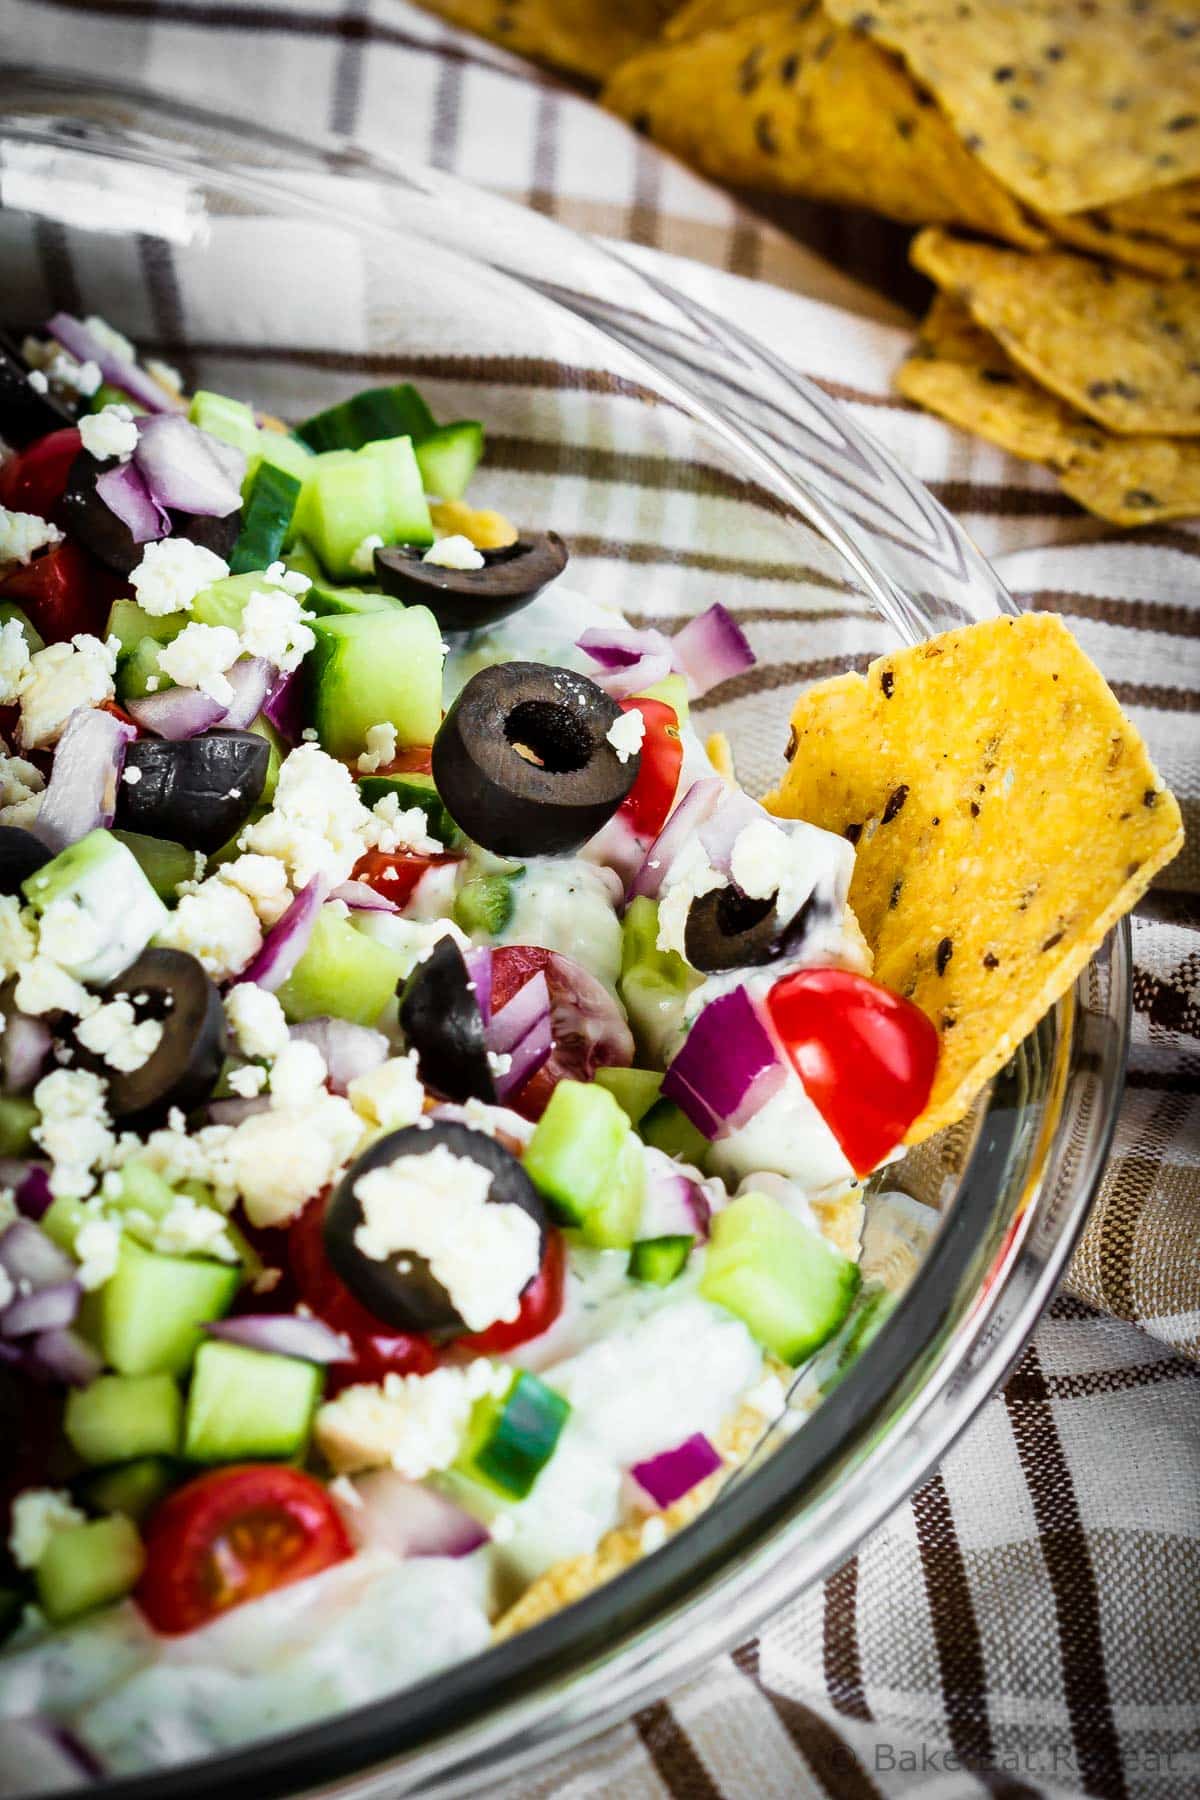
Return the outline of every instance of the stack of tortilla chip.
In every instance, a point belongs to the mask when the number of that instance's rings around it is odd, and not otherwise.
[[[897,382],[905,396],[1021,456],[1051,464],[1066,492],[1099,516],[1127,526],[1200,513],[1200,0],[707,0],[426,0],[436,12],[559,68],[603,82],[606,104],[715,179],[872,209],[906,223],[945,228],[919,235],[913,258],[942,291]]]

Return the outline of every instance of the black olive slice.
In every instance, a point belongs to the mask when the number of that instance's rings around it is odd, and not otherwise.
[[[76,416],[52,394],[39,392],[29,381],[31,371],[14,342],[7,333],[0,332],[0,437],[10,446],[17,449],[48,433],[72,426]]]
[[[270,761],[270,745],[254,732],[213,730],[182,741],[143,738],[128,746],[114,822],[118,828],[163,838],[210,855],[230,840],[248,818],[261,797]],[[134,769],[139,773],[135,782],[128,778]]]
[[[464,1101],[471,1097],[488,1101],[495,1100],[494,1084],[487,1057],[482,1015],[461,950],[449,935],[443,936],[409,976],[400,994],[399,1021],[410,1045],[417,1051],[420,1077],[423,1083],[451,1101]]]
[[[66,486],[59,505],[59,515],[63,528],[108,568],[121,575],[128,575],[139,565],[146,546],[135,540],[128,526],[110,508],[96,490],[97,479],[119,466],[110,458],[101,461],[85,450],[80,452],[70,467]]]
[[[777,946],[780,930],[775,894],[765,899],[750,898],[730,883],[694,898],[688,912],[684,936],[686,960],[698,971],[711,972],[769,963],[780,954]]]
[[[222,517],[202,515],[188,515],[171,511],[172,536],[185,538],[197,545],[207,549],[228,562],[240,534],[242,519],[241,507]]]
[[[355,1241],[355,1232],[364,1221],[355,1183],[369,1170],[389,1165],[399,1157],[429,1154],[438,1145],[487,1169],[492,1177],[487,1203],[516,1205],[529,1214],[540,1228],[539,1261],[544,1253],[547,1221],[544,1205],[518,1160],[498,1141],[458,1122],[437,1122],[400,1129],[379,1140],[352,1165],[334,1191],[327,1206],[323,1226],[324,1247],[332,1268],[354,1295],[381,1322],[398,1331],[426,1334],[444,1341],[467,1330],[443,1285],[435,1278],[423,1256],[403,1249],[383,1260],[367,1257]]]
[[[607,734],[623,713],[615,701],[590,678],[568,669],[528,662],[510,662],[483,669],[468,682],[446,713],[432,749],[432,772],[440,796],[458,826],[483,847],[504,856],[568,853],[580,847],[608,821],[632,788],[640,765],[640,752],[621,762]]]
[[[0,894],[15,895],[19,893],[23,882],[52,859],[53,853],[32,833],[20,827],[2,826],[0,830]]]
[[[518,611],[562,572],[568,561],[568,547],[556,532],[522,534],[514,544],[481,552],[485,565],[479,570],[459,570],[424,561],[424,549],[401,545],[375,551],[376,574],[384,591],[408,603],[423,603],[433,612],[444,631],[467,631],[490,626]]]
[[[75,1060],[103,1075],[107,1083],[107,1106],[112,1115],[128,1126],[149,1126],[163,1119],[171,1108],[189,1111],[208,1098],[218,1081],[226,1054],[226,1025],[219,991],[195,956],[174,949],[149,948],[101,992],[101,1000],[128,999],[139,1022],[149,1017],[160,1020],[164,1029],[157,1048],[140,1068],[124,1073],[77,1047]]]

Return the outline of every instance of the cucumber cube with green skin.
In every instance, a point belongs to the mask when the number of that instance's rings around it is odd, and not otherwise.
[[[32,1133],[40,1118],[38,1108],[30,1098],[13,1095],[0,1096],[0,1157],[22,1157],[34,1148]]]
[[[99,1345],[107,1363],[121,1374],[182,1374],[188,1369],[202,1340],[204,1324],[223,1316],[232,1304],[240,1282],[241,1267],[210,1260],[170,1256],[148,1250],[126,1237],[121,1246],[115,1272],[99,1291]]]
[[[57,960],[81,982],[102,984],[112,980],[134,960],[167,921],[167,911],[129,849],[106,830],[97,828],[58,854],[21,885],[26,900],[40,919],[54,906],[56,919]]]
[[[455,1465],[461,1472],[508,1498],[522,1499],[530,1493],[539,1474],[552,1455],[572,1409],[566,1399],[529,1372],[518,1371],[502,1399],[486,1395],[474,1407],[464,1447]]]
[[[820,1361],[820,1392],[824,1395],[840,1382],[878,1334],[897,1305],[899,1296],[879,1283],[861,1288],[841,1329],[823,1352]]]
[[[766,1194],[750,1193],[740,1197],[716,1215],[700,1285],[701,1294],[740,1318],[758,1342],[792,1367],[804,1361],[836,1332],[849,1311],[860,1283],[859,1267],[837,1251],[826,1239]]]
[[[695,1241],[691,1235],[673,1234],[639,1240],[634,1244],[630,1255],[629,1274],[631,1279],[662,1287],[670,1284],[683,1271]]]
[[[480,421],[464,420],[448,424],[415,440],[415,453],[426,493],[447,500],[457,500],[462,497],[483,455],[484,433]]]
[[[145,698],[152,694],[165,692],[176,684],[162,669],[159,660],[164,641],[152,636],[146,636],[129,653],[119,658],[115,676],[116,698],[122,703]]]
[[[633,1125],[637,1127],[659,1098],[663,1077],[661,1072],[633,1067],[601,1067],[596,1072],[594,1080],[612,1094]]]
[[[361,777],[357,783],[364,804],[372,809],[380,800],[394,794],[402,811],[418,806],[425,813],[427,831],[445,846],[450,847],[460,844],[464,838],[439,797],[432,776],[416,772],[403,775],[374,775]]]
[[[295,515],[293,513],[292,528],[293,537],[291,545],[285,554],[284,561],[289,570],[306,575],[315,584],[325,582],[327,578],[313,549],[304,538],[295,535],[297,529]],[[316,610],[308,608],[306,595],[306,610]]]
[[[523,871],[518,871],[516,875],[494,873],[472,877],[458,889],[453,902],[453,919],[460,929],[469,935],[497,936],[509,925],[514,909],[513,883]]]
[[[443,645],[441,631],[431,611],[421,605],[382,613],[322,618],[312,624],[316,643],[303,665],[307,684],[308,710],[324,751],[346,762],[360,754],[370,727],[389,722],[395,729],[399,746],[431,744],[441,722]]]
[[[102,1514],[122,1514],[139,1524],[165,1495],[176,1479],[175,1465],[160,1456],[146,1456],[99,1471],[86,1479],[82,1485],[81,1494],[87,1505]]]
[[[676,1103],[659,1097],[638,1122],[638,1130],[645,1144],[704,1171],[711,1144]]]
[[[265,570],[258,569],[221,578],[195,596],[189,615],[190,620],[210,626],[225,626],[237,631],[241,629],[245,608],[252,594],[264,590],[267,584]]]
[[[406,959],[387,945],[363,934],[348,919],[325,907],[318,914],[310,939],[293,972],[276,992],[290,1023],[332,1015],[363,1025],[375,1025],[407,969]]]
[[[182,1433],[183,1403],[179,1387],[170,1374],[102,1375],[84,1388],[73,1389],[67,1399],[63,1423],[66,1437],[79,1456],[92,1466],[116,1463],[144,1456],[177,1454]]]
[[[232,575],[266,569],[279,559],[291,526],[302,483],[298,477],[262,461],[245,492],[239,535],[228,560]]]
[[[155,639],[161,645],[171,642],[183,628],[187,621],[185,614],[152,615],[132,600],[118,599],[112,603],[105,630],[105,638],[116,637],[119,643],[118,664],[147,639]]]
[[[223,442],[240,450],[249,458],[257,452],[259,431],[252,408],[246,403],[210,390],[199,389],[193,394],[188,411],[189,421]]]
[[[265,464],[292,475],[303,483],[313,460],[312,453],[293,434],[262,426],[258,432],[257,445],[249,456],[243,491],[247,492],[261,466]],[[292,530],[297,529],[293,517]]]
[[[120,1514],[53,1532],[35,1572],[39,1603],[51,1623],[59,1624],[123,1597],[133,1589],[141,1575],[145,1560],[140,1534],[129,1518]]]
[[[45,647],[44,641],[22,609],[13,602],[3,600],[0,604],[0,628],[15,619],[19,625],[27,647],[31,655],[35,654]]]
[[[40,1228],[61,1248],[73,1254],[77,1233],[91,1215],[82,1200],[64,1194],[54,1198],[39,1222]]]
[[[657,949],[658,905],[646,896],[638,896],[626,910],[622,923],[622,967],[617,987],[641,1053],[648,1062],[661,1058],[665,1038],[680,1021],[684,1001],[703,979],[676,952]]]
[[[305,611],[317,617],[348,616],[401,610],[401,603],[390,596],[358,587],[330,583],[322,576],[313,580],[313,585],[302,598]]]
[[[319,1399],[324,1371],[313,1363],[211,1339],[197,1352],[187,1403],[184,1433],[184,1455],[190,1461],[213,1463],[260,1459],[285,1459],[301,1455],[307,1446],[313,1413]]]
[[[130,850],[158,897],[169,906],[176,901],[179,884],[193,878],[195,869],[195,854],[181,845],[144,834],[130,832],[113,828],[113,836]]]
[[[410,438],[397,437],[366,444],[358,451],[334,450],[313,458],[305,472],[304,484],[293,522],[293,531],[308,538],[327,571],[337,580],[352,580],[356,573],[355,552],[367,536],[378,536],[385,545],[401,542],[420,545],[432,543],[434,535],[420,471]]]
[[[313,416],[297,427],[297,435],[312,451],[356,450],[369,442],[397,436],[419,439],[435,432],[437,424],[421,393],[408,382],[364,390],[348,399]]]
[[[623,1110],[611,1093],[594,1084],[559,1082],[526,1150],[523,1167],[560,1223],[579,1230],[584,1241],[597,1248],[626,1248],[635,1241],[644,1196],[645,1174],[642,1149]]]
[[[263,787],[260,797],[260,809],[266,809],[273,800],[276,790],[281,766],[289,751],[288,747],[265,715],[261,714],[250,725],[248,729],[266,740],[270,748],[270,755]],[[237,839],[241,834],[240,829],[232,841],[235,847],[235,854],[241,854],[236,848]]]

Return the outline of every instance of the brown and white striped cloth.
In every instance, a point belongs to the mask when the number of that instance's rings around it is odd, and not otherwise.
[[[1200,534],[1182,527],[1122,535],[1082,516],[1043,475],[893,399],[889,377],[904,348],[913,286],[894,227],[800,206],[785,211],[791,236],[681,169],[557,80],[394,0],[0,0],[0,59],[135,81],[288,131],[312,126],[436,164],[582,229],[625,241],[713,307],[724,307],[836,395],[954,510],[1026,603],[1062,612],[1109,677],[1183,804],[1189,843],[1135,918],[1134,1055],[1111,1168],[1068,1280],[1015,1372],[933,1478],[834,1575],[679,1692],[496,1798],[681,1796],[681,1800],[871,1800],[1088,1795],[1110,1800],[1181,1800],[1200,1794],[1200,916]],[[821,656],[861,665],[873,650],[869,621],[846,611],[806,622],[803,651],[770,605],[740,608],[782,699]]]

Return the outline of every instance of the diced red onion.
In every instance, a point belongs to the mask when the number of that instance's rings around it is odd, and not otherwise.
[[[53,1197],[50,1189],[48,1167],[44,1163],[18,1158],[0,1158],[0,1186],[14,1190],[17,1210],[26,1218],[36,1223],[48,1209]]]
[[[486,1044],[489,1051],[502,1054],[511,1051],[542,1017],[549,1019],[551,1002],[549,988],[544,971],[539,970],[519,988],[502,1008],[492,1015],[486,1031]]]
[[[493,1076],[497,1098],[502,1102],[514,1093],[548,1061],[554,1050],[554,1038],[551,1016],[548,1010],[535,1020],[523,1037],[506,1053],[509,1058],[508,1066]]]
[[[301,673],[298,669],[278,675],[263,704],[263,713],[282,739],[291,747],[300,742],[305,722]]]
[[[242,1314],[209,1323],[205,1328],[209,1335],[258,1351],[288,1356],[324,1365],[353,1360],[354,1352],[349,1341],[318,1318],[282,1313]]]
[[[721,1455],[703,1434],[696,1433],[671,1450],[633,1465],[631,1472],[633,1478],[659,1508],[666,1509],[723,1466]]]
[[[259,951],[238,978],[242,982],[253,982],[273,992],[288,979],[306,948],[320,910],[329,892],[328,879],[318,875],[298,892],[287,910],[267,934]]]
[[[661,682],[672,673],[673,666],[670,654],[665,653],[643,656],[631,665],[601,673],[596,682],[614,699],[620,699],[643,692]]]
[[[136,730],[109,712],[99,708],[79,707],[71,714],[54,754],[50,779],[32,828],[39,839],[54,851],[63,850],[95,828],[112,824],[127,744],[136,737]]]
[[[635,832],[623,812],[618,810],[588,842],[583,853],[587,860],[607,874],[612,874],[621,887],[615,902],[619,907],[625,890],[637,874],[645,859],[649,841]]]
[[[99,1375],[104,1365],[99,1353],[72,1328],[46,1331],[28,1342],[27,1366],[31,1373],[42,1378],[72,1386],[86,1386]]]
[[[668,818],[658,836],[651,845],[628,890],[628,900],[644,896],[656,898],[672,863],[713,812],[728,789],[720,777],[712,776],[693,783]]]
[[[491,1007],[492,985],[492,950],[483,945],[464,952],[464,960],[484,1024],[486,1028],[492,1017]]]
[[[113,514],[127,526],[134,543],[141,544],[162,539],[171,531],[171,518],[155,501],[138,466],[131,461],[104,471],[96,480],[95,489],[98,496]]]
[[[648,1147],[645,1152],[647,1183],[638,1236],[645,1238],[692,1235],[704,1239],[708,1238],[711,1208],[700,1180],[662,1153]]]
[[[368,883],[349,879],[332,890],[329,897],[342,902],[352,911],[396,913],[401,910],[396,902],[381,894]]]
[[[714,999],[701,1011],[663,1078],[662,1095],[678,1104],[699,1131],[714,1142],[740,1127],[776,1093],[787,1077],[773,1041],[746,990],[740,986]]]
[[[724,874],[730,874],[733,847],[741,832],[748,826],[768,816],[754,800],[739,789],[728,789],[712,815],[700,828],[698,837],[710,863]]]
[[[212,433],[200,431],[210,454],[231,483],[240,488],[245,478],[247,467],[246,453]]]
[[[19,1217],[11,1223],[0,1237],[0,1263],[13,1285],[20,1291],[26,1283],[30,1289],[38,1289],[73,1280],[77,1274],[75,1262],[34,1221]]]
[[[387,1037],[381,1032],[337,1017],[319,1017],[291,1026],[291,1036],[314,1044],[325,1062],[330,1087],[334,1093],[344,1095],[352,1081],[372,1071],[388,1059],[390,1048]]]
[[[18,1294],[0,1313],[0,1335],[12,1339],[63,1329],[73,1323],[78,1311],[81,1291],[77,1280],[73,1279],[37,1288],[27,1294]]]
[[[52,1038],[44,1019],[14,1011],[7,1014],[0,1056],[3,1067],[3,1086],[6,1094],[27,1094],[36,1084],[40,1077],[51,1048]]]
[[[98,365],[105,382],[120,389],[152,413],[168,414],[180,412],[183,405],[134,363],[115,353],[93,335],[86,325],[69,313],[59,312],[48,321],[45,329],[80,362],[92,361]]]
[[[276,673],[273,665],[262,657],[237,660],[227,672],[227,678],[233,690],[234,697],[221,721],[222,729],[246,730],[260,714]]]
[[[380,1469],[355,1479],[354,1485],[360,1504],[343,1504],[342,1517],[358,1548],[378,1547],[400,1557],[460,1557],[473,1553],[490,1539],[485,1527],[446,1496],[404,1477],[392,1469]]]
[[[180,741],[194,737],[224,721],[227,708],[195,688],[171,687],[165,691],[126,701],[126,709],[140,727],[169,741]]]
[[[270,1099],[266,1096],[241,1097],[235,1096],[210,1101],[205,1108],[207,1123],[237,1127],[247,1119],[270,1109]]]
[[[134,460],[153,498],[163,507],[201,517],[224,517],[241,507],[240,476],[236,481],[230,472],[234,465],[227,454],[218,455],[212,447],[216,441],[179,414],[163,412],[139,422]],[[238,453],[240,467],[244,475],[245,458]]]
[[[716,603],[703,613],[687,622],[670,640],[675,665],[687,678],[691,697],[698,698],[720,683],[754,666],[756,657],[743,631],[723,605]]]
[[[670,640],[655,629],[641,631],[625,628],[608,628],[598,627],[588,629],[576,640],[577,646],[606,671],[611,671],[630,667],[646,656],[671,655]]]
[[[70,1731],[43,1714],[0,1718],[0,1795],[29,1796],[61,1792],[96,1780],[104,1772],[96,1760]],[[7,1785],[10,1774],[15,1785]]]

